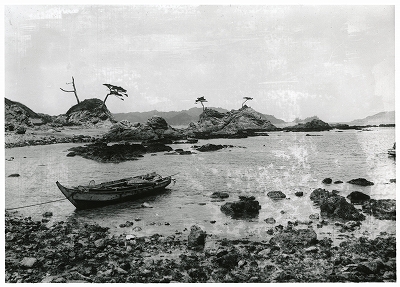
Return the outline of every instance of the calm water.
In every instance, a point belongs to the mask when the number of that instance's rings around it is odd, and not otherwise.
[[[213,143],[234,145],[238,147],[213,152],[190,155],[166,155],[159,153],[155,156],[147,155],[139,160],[116,164],[100,163],[78,157],[66,157],[69,148],[77,144],[65,144],[5,149],[6,158],[14,157],[14,161],[6,161],[5,168],[5,207],[11,208],[65,198],[54,184],[57,180],[66,185],[88,184],[91,179],[98,182],[122,178],[154,171],[164,175],[176,174],[176,185],[170,185],[167,193],[137,201],[86,211],[77,211],[69,201],[65,200],[17,210],[20,214],[40,220],[45,211],[53,211],[52,221],[64,220],[70,217],[110,227],[111,232],[141,235],[170,234],[197,224],[210,233],[231,238],[268,239],[267,230],[274,226],[265,223],[264,219],[274,216],[278,224],[286,225],[287,221],[308,220],[310,214],[319,213],[319,208],[314,207],[308,197],[314,188],[323,187],[329,190],[337,189],[345,197],[352,191],[361,191],[376,199],[395,198],[396,184],[389,181],[396,178],[395,160],[387,156],[387,149],[391,148],[395,140],[395,128],[376,128],[371,131],[356,131],[309,133],[317,136],[308,136],[304,133],[271,132],[269,136],[240,139],[220,139],[199,141],[198,145]],[[214,191],[228,192],[230,196],[227,201],[237,200],[239,195],[254,195],[262,207],[258,217],[250,220],[235,220],[223,214],[219,209],[223,202],[213,202],[210,196]],[[373,237],[382,231],[395,234],[395,222],[378,220],[368,216],[357,235],[362,234]],[[345,183],[325,185],[320,182],[327,177],[345,182],[351,179],[363,177],[375,183],[372,187],[361,187]],[[331,225],[320,229],[314,228],[319,235],[339,239],[336,227]],[[287,195],[287,199],[275,201],[267,197],[267,192],[279,189]],[[132,227],[122,228],[118,225],[139,218]],[[174,148],[191,149],[191,145],[170,145]],[[153,208],[140,208],[142,202],[148,202]],[[295,197],[295,191],[304,191],[304,197]],[[7,178],[11,173],[20,173],[19,178]]]

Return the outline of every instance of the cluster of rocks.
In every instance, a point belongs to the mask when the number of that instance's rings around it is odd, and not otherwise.
[[[172,151],[172,148],[163,144],[159,143],[141,144],[127,143],[113,144],[108,144],[101,141],[83,146],[74,147],[69,149],[70,153],[67,154],[68,157],[72,157],[77,155],[100,162],[110,162],[117,163],[130,160],[136,160],[140,157],[147,153],[163,152],[167,152]]]
[[[277,228],[273,237],[268,241],[230,240],[207,234],[198,226],[192,226],[187,237],[174,235],[167,236],[155,235],[148,237],[137,237],[132,234],[124,235],[111,235],[106,228],[69,219],[65,222],[58,222],[49,227],[38,221],[34,221],[29,218],[20,218],[6,213],[5,222],[5,283],[159,283],[219,283],[252,282],[256,283],[281,282],[396,282],[396,239],[392,236],[379,236],[372,240],[363,237],[344,241],[338,246],[333,246],[331,240],[326,238],[318,240],[313,229],[298,229],[291,226]]]

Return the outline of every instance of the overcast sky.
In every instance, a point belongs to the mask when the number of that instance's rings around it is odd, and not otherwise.
[[[5,97],[25,104],[36,112],[57,115],[66,112],[76,101],[73,93],[62,92],[60,88],[68,90],[72,88],[68,83],[73,75],[80,100],[92,98],[104,99],[109,90],[101,84],[108,83],[121,86],[128,91],[129,97],[123,102],[115,97],[108,97],[107,105],[111,112],[150,111],[177,111],[198,106],[193,103],[197,97],[203,96],[209,101],[204,105],[229,109],[240,109],[244,97],[254,97],[247,104],[258,111],[287,121],[316,115],[326,122],[348,121],[386,111],[394,111],[395,55],[395,6],[167,6],[88,6],[5,6]]]

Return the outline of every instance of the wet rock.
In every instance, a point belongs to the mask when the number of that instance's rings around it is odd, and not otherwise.
[[[348,182],[348,183],[362,186],[369,186],[374,185],[374,183],[369,181],[364,178],[356,178],[358,179],[353,179],[349,181]]]
[[[346,197],[353,203],[362,203],[370,199],[370,196],[358,191],[353,191]]]
[[[390,179],[390,181],[388,182],[392,183],[396,183],[396,179]]]
[[[323,200],[320,206],[321,212],[323,214],[330,217],[339,218],[346,220],[364,220],[365,216],[356,209],[352,204],[348,203],[344,197],[337,195],[333,195]]]
[[[261,207],[258,201],[255,200],[254,196],[239,196],[240,201],[232,202],[228,202],[221,206],[221,211],[228,215],[230,215],[234,217],[252,217],[257,216]]]
[[[42,214],[44,215],[41,216],[45,217],[49,217],[53,216],[53,213],[48,211]]]
[[[69,157],[73,157],[77,155],[75,152],[70,152],[65,156]]]
[[[339,180],[337,181],[335,181],[334,184],[340,184],[344,182],[340,180]]]
[[[330,195],[329,191],[326,190],[321,188],[319,188],[314,190],[313,190],[311,194],[310,195],[310,199],[316,203],[319,204],[325,199],[329,197]]]
[[[206,236],[206,232],[205,232],[199,227],[195,225],[194,224],[191,228],[190,233],[188,237],[188,247],[191,248],[197,249],[200,248],[204,248]]]
[[[332,179],[330,178],[327,178],[323,179],[322,183],[327,184],[331,184],[332,183]]]
[[[300,197],[304,195],[303,192],[299,191],[300,192],[295,192],[295,196],[296,196]]]
[[[281,199],[286,198],[286,196],[283,192],[279,191],[271,191],[267,193],[267,196],[273,199]]]
[[[372,199],[362,204],[362,209],[365,213],[370,214],[379,219],[388,220],[396,220],[396,200],[392,199],[382,199],[378,200]]]
[[[209,197],[214,198],[219,198],[223,199],[224,198],[228,198],[229,196],[229,194],[225,192],[215,192]]]
[[[7,177],[20,177],[20,174],[16,174],[18,173],[14,174],[11,174]]]

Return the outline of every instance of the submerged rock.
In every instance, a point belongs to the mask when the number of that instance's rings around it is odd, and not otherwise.
[[[348,183],[362,186],[369,186],[374,185],[374,183],[365,179],[366,178],[356,178],[358,179],[353,179],[349,181],[348,182]]]

